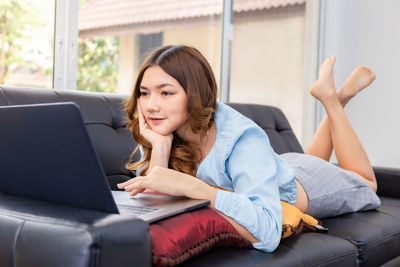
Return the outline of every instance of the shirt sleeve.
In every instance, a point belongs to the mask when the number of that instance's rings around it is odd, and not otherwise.
[[[281,236],[282,226],[282,208],[280,202],[279,188],[277,179],[278,165],[276,161],[276,155],[270,145],[268,137],[263,130],[256,127],[252,127],[247,129],[234,144],[232,151],[225,163],[227,173],[232,182],[234,192],[229,192],[218,189],[214,206],[217,209],[233,219],[248,230],[259,242],[252,244],[257,249],[270,252],[275,250],[279,244]]]

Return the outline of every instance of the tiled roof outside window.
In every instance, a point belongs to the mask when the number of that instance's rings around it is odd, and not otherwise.
[[[158,24],[162,22],[185,20],[213,16],[219,16],[222,12],[223,0],[90,0],[87,4],[80,8],[79,13],[79,29],[80,33],[96,30],[119,27],[126,27],[130,25],[147,24],[153,23]],[[233,8],[235,13],[247,12],[286,6],[301,4],[305,3],[305,0],[234,0],[234,4]]]

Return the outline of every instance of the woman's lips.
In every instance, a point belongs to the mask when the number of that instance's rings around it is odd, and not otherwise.
[[[165,118],[150,118],[151,122],[155,124],[161,123],[164,119]]]

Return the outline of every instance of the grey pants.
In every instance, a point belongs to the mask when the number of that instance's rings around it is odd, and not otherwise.
[[[343,169],[317,157],[305,154],[297,153],[286,153],[281,155],[293,168],[297,179],[301,183],[307,194],[309,201],[306,213],[314,217],[319,218],[329,217],[347,213],[365,210],[377,209],[381,204],[380,200],[376,194],[367,184],[362,181],[352,172]]]

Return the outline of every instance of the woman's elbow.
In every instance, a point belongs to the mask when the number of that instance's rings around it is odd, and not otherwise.
[[[268,238],[263,239],[256,243],[253,243],[253,247],[260,250],[268,252],[272,252],[276,250],[280,243],[281,239],[281,231],[277,230],[270,234]]]
[[[278,247],[280,243],[280,238],[272,241],[270,240],[266,242],[262,242],[262,241],[257,243],[253,243],[253,247],[256,249],[261,250],[267,252],[274,252]]]

